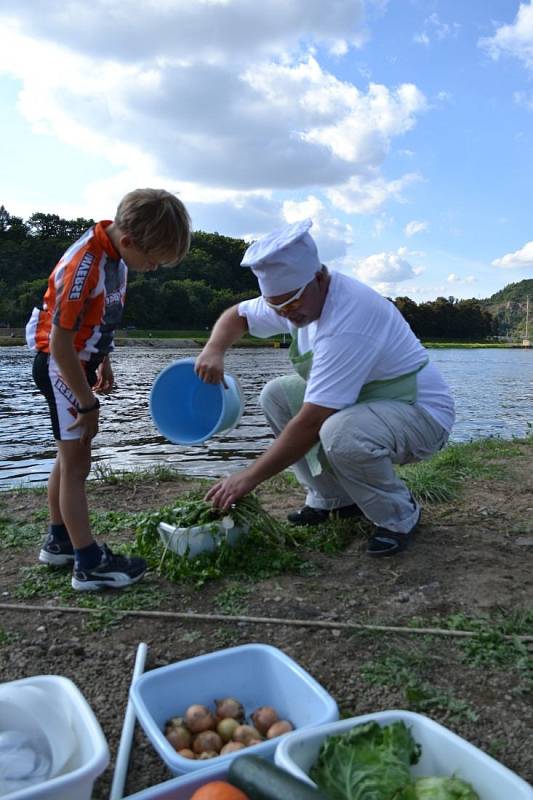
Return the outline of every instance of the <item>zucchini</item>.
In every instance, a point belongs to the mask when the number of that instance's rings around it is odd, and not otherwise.
[[[315,788],[308,785],[271,762],[254,755],[242,755],[234,759],[229,767],[228,779],[230,783],[240,789],[252,800],[328,800],[325,796]]]

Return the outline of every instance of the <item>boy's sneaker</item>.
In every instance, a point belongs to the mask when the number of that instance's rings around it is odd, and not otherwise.
[[[127,557],[113,553],[105,544],[100,547],[103,553],[101,563],[89,570],[74,569],[71,585],[73,589],[81,591],[95,591],[106,588],[119,589],[130,585],[140,580],[144,575],[147,569],[147,563],[140,557]]]
[[[74,552],[72,544],[69,539],[65,540],[56,539],[51,533],[48,533],[42,545],[38,558],[39,562],[52,566],[72,566],[74,562]]]

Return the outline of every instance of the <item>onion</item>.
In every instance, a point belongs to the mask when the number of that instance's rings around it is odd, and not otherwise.
[[[201,732],[194,737],[192,749],[195,753],[199,754],[206,752],[214,751],[218,753],[222,747],[223,743],[221,737],[214,731],[209,730]]]
[[[273,707],[263,706],[252,712],[251,719],[257,729],[261,734],[265,735],[270,727],[280,719],[276,711]]]
[[[192,705],[185,711],[185,722],[187,726],[192,733],[199,733],[208,730],[214,730],[216,722],[213,716],[206,706],[195,704],[197,705]]]
[[[185,748],[183,749],[178,751],[178,754],[185,758],[191,759],[195,759],[196,757],[194,753],[189,748]]]
[[[235,752],[239,750],[244,749],[245,745],[241,742],[229,741],[222,748],[219,755],[224,755],[230,753]]]
[[[218,756],[218,752],[214,751],[205,751],[198,755],[198,760],[204,760],[214,758]]]
[[[236,729],[239,725],[238,721],[232,718],[223,718],[218,724],[216,729],[218,734],[225,743],[231,740]]]
[[[261,736],[259,732],[254,727],[247,725],[239,725],[236,729],[233,735],[233,740],[235,741],[242,742],[246,747],[251,740],[261,740]]]
[[[244,718],[244,709],[241,703],[234,698],[229,697],[221,700],[216,700],[216,716],[218,720],[229,718],[235,719],[241,722]]]
[[[269,728],[266,735],[268,739],[272,739],[294,730],[293,726],[290,722],[286,720],[282,720],[275,723]]]
[[[180,727],[184,727],[185,721],[183,717],[179,716],[174,716],[167,721],[165,725],[165,733],[167,733],[170,728]]]
[[[251,738],[247,741],[246,746],[246,747],[250,747],[259,744],[264,740],[262,740],[258,738]]]
[[[166,734],[166,738],[176,751],[178,751],[190,747],[192,735],[185,727],[170,727]]]

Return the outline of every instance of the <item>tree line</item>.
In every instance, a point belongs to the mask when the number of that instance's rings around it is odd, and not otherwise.
[[[193,233],[191,249],[185,260],[177,267],[146,274],[130,273],[124,325],[153,330],[181,330],[210,328],[223,310],[240,301],[258,295],[257,284],[251,270],[239,266],[247,245],[244,241],[214,233],[197,231]],[[78,238],[93,224],[95,220],[82,218],[67,220],[55,214],[34,213],[26,220],[10,214],[4,206],[0,206],[0,325],[16,328],[24,327],[33,307],[41,303],[50,272],[70,243]],[[497,321],[478,301],[439,297],[434,301],[418,304],[407,297],[398,297],[394,302],[419,338],[464,339],[482,339],[497,334]]]

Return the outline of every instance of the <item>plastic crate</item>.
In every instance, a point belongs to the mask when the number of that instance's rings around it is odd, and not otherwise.
[[[277,648],[262,644],[250,644],[214,652],[150,671],[141,676],[132,687],[130,692],[139,722],[156,750],[173,773],[184,773],[205,768],[205,761],[198,761],[181,757],[165,738],[163,731],[166,722],[170,717],[183,714],[189,705],[199,703],[214,709],[214,699],[232,696],[242,702],[247,717],[258,707],[264,705],[274,706],[281,718],[290,720],[296,729],[306,729],[339,719],[336,701],[303,668]],[[249,752],[272,759],[279,740],[271,739],[254,746]],[[217,757],[216,766],[228,765],[231,760],[238,756],[238,752]]]
[[[109,762],[109,752],[107,743],[96,717],[85,699],[73,682],[63,676],[45,675],[0,684],[0,730],[2,729],[1,696],[15,702],[19,688],[34,687],[44,691],[47,707],[50,702],[63,720],[63,725],[55,724],[50,733],[56,739],[61,736],[68,737],[69,757],[58,775],[38,784],[3,795],[2,800],[85,800],[90,800],[95,779],[105,770]],[[40,713],[49,724],[44,730],[48,733],[51,722],[46,706],[39,710],[37,701],[32,711],[36,715]]]
[[[326,737],[346,732],[356,725],[372,721],[384,726],[397,721],[403,721],[410,729],[413,737],[422,747],[421,759],[412,769],[412,774],[416,777],[437,775],[458,777],[471,784],[482,800],[533,800],[533,789],[516,774],[459,736],[424,715],[402,710],[391,710],[356,717],[321,726],[312,730],[295,731],[278,744],[275,755],[275,764],[315,787],[308,774],[318,755],[321,744]]]

